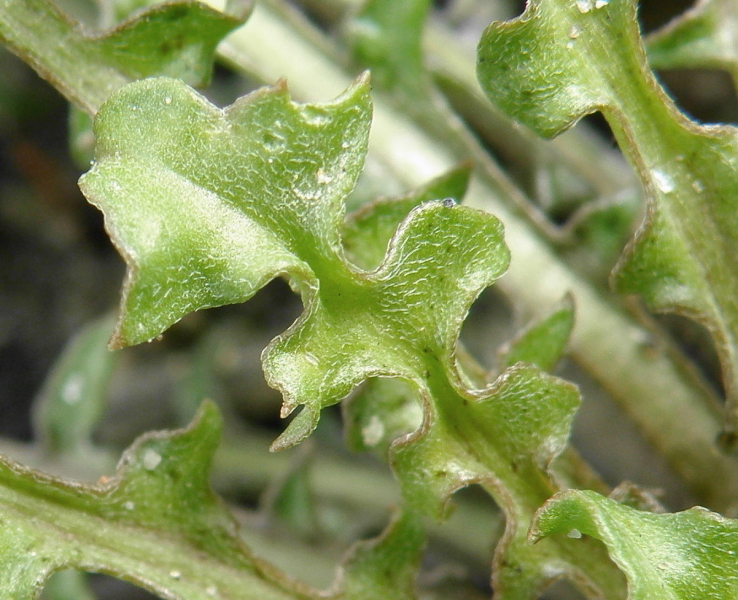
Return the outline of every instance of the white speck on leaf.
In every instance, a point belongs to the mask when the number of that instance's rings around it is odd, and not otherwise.
[[[385,431],[385,427],[382,421],[377,415],[373,415],[366,427],[362,427],[362,437],[365,444],[370,447],[376,446],[383,438]]]
[[[330,183],[334,178],[326,174],[322,168],[317,169],[316,177],[318,184],[326,184]]]
[[[670,193],[674,191],[674,183],[672,179],[666,174],[658,170],[653,169],[651,173],[656,184],[660,191],[664,193]]]
[[[61,394],[62,400],[69,405],[73,405],[77,403],[82,399],[82,395],[84,384],[84,376],[78,373],[74,373],[66,381],[62,389]]]
[[[573,529],[568,532],[567,537],[574,539],[579,539],[582,537],[582,533],[577,529]]]
[[[161,463],[162,459],[161,455],[153,449],[147,449],[143,455],[142,463],[144,468],[149,471],[153,470]]]

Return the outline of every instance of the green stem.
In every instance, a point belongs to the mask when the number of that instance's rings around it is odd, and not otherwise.
[[[99,51],[86,42],[72,22],[52,4],[44,0],[2,0],[0,4],[0,41],[37,71],[41,77],[48,81],[68,99],[92,116],[111,92],[129,81],[125,76],[105,62]]]

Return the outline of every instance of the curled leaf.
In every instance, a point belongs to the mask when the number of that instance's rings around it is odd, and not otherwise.
[[[600,110],[607,119],[622,149],[637,170],[648,195],[648,214],[641,228],[627,248],[612,277],[619,292],[640,294],[652,309],[680,312],[703,323],[713,334],[721,360],[728,399],[727,441],[732,441],[738,424],[738,297],[733,265],[738,264],[738,227],[734,212],[738,203],[738,136],[736,128],[699,126],[680,113],[657,82],[647,64],[633,0],[532,0],[523,15],[512,21],[490,25],[479,44],[478,77],[488,96],[509,114],[545,136],[556,136],[585,115]]]
[[[629,600],[650,600],[656,598],[674,600],[728,600],[735,597],[738,590],[738,523],[702,508],[694,508],[675,514],[655,514],[638,510],[606,498],[593,492],[571,490],[555,496],[539,511],[531,528],[531,540],[535,542],[546,536],[566,533],[571,537],[591,536],[603,541],[612,558],[628,578]]]

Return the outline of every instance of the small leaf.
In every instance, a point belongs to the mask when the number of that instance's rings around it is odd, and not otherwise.
[[[104,409],[106,392],[116,357],[107,350],[106,342],[114,325],[109,317],[88,326],[73,338],[56,363],[34,404],[34,434],[45,453],[54,454],[89,455],[92,433]]]
[[[277,478],[271,481],[261,499],[260,508],[268,514],[272,515],[305,538],[315,537],[320,532],[320,527],[311,482],[311,456],[309,447],[303,446],[300,453],[292,459],[288,470]]]
[[[634,230],[634,221],[641,213],[641,206],[634,193],[625,193],[617,196],[591,201],[581,206],[566,223],[563,233],[565,237],[564,251],[569,262],[576,266],[578,270],[589,275],[591,279],[600,279],[604,285],[608,276],[618,259]]]
[[[575,386],[543,373],[532,366],[521,363],[505,371],[488,389],[471,394],[435,394],[434,406],[427,408],[425,421],[418,431],[394,443],[390,454],[405,499],[414,509],[440,519],[449,511],[448,499],[455,490],[472,483],[479,483],[488,491],[505,513],[506,531],[496,550],[493,566],[493,587],[496,596],[504,600],[537,598],[545,587],[558,577],[566,575],[588,589],[595,585],[616,597],[622,585],[618,577],[601,567],[602,554],[594,545],[572,552],[567,540],[560,546],[529,546],[526,539],[529,524],[537,505],[559,488],[549,469],[550,464],[566,447],[570,427],[580,400]]]
[[[343,228],[342,237],[348,258],[355,264],[363,269],[369,270],[377,268],[384,258],[389,243],[397,228],[413,208],[427,201],[451,199],[456,203],[462,202],[471,174],[471,165],[465,164],[398,198],[381,198],[348,215]]]
[[[568,295],[561,303],[560,307],[544,318],[535,321],[531,323],[499,351],[497,361],[501,370],[522,361],[532,364],[545,371],[551,371],[561,358],[565,350],[574,322],[574,307],[572,298]]]
[[[351,42],[355,59],[366,68],[371,68],[374,81],[380,89],[399,93],[408,99],[414,97],[425,104],[428,98],[427,91],[429,80],[424,71],[422,49],[421,45],[425,22],[430,5],[430,0],[367,0],[359,11],[347,24],[347,33]]]
[[[373,451],[382,458],[386,457],[391,444],[396,439],[414,431],[422,424],[422,410],[417,389],[408,382],[397,379],[373,378],[366,382],[360,391],[343,405],[344,425],[348,447],[357,452]]]
[[[379,538],[366,542],[361,542],[355,545],[343,566],[336,585],[341,600],[385,600],[390,598],[400,600],[412,600],[416,598],[415,589],[415,582],[424,544],[424,532],[418,516],[406,511],[397,515]]]
[[[700,0],[696,5],[684,14],[646,38],[649,62],[654,69],[693,68],[707,68],[722,69],[731,74],[734,82],[738,82],[738,49],[733,41],[733,36],[738,26],[738,5],[732,0]]]
[[[570,426],[579,403],[579,396],[572,385],[544,374],[532,366],[518,364],[504,372],[489,389],[481,390],[473,396],[459,398],[463,407],[443,406],[443,399],[439,400],[440,407],[428,412],[421,428],[411,436],[398,441],[393,449],[393,465],[407,491],[405,498],[416,498],[415,506],[440,519],[446,501],[453,491],[464,485],[478,481],[479,474],[496,470],[495,477],[509,479],[510,485],[516,477],[525,480],[530,473],[546,470],[549,464],[566,446]],[[475,452],[463,448],[464,442],[480,446]],[[495,440],[493,445],[485,440]]]
[[[603,540],[613,560],[628,578],[629,600],[667,599],[672,600],[730,600],[738,595],[738,523],[700,507],[674,514],[655,514],[634,509],[589,491],[572,491],[559,494],[546,503],[537,515],[531,529],[531,540],[535,542],[543,537],[574,531]]]
[[[102,56],[106,61],[131,79],[139,79],[156,75],[178,78],[191,85],[204,86],[209,82],[216,45],[231,31],[242,24],[250,12],[252,0],[230,0],[226,5],[226,12],[220,12],[203,3],[198,2],[166,3],[153,6],[133,15],[103,35],[88,39],[92,52]]]
[[[728,400],[727,439],[732,439],[738,426],[738,308],[734,265],[738,263],[738,227],[735,214],[738,197],[738,135],[735,127],[703,127],[681,115],[655,79],[646,62],[633,0],[531,0],[523,14],[512,22],[490,24],[479,45],[478,76],[486,94],[506,112],[546,137],[559,134],[585,115],[600,110],[609,122],[621,148],[638,172],[648,196],[649,205],[646,220],[620,261],[612,279],[620,292],[641,294],[653,310],[680,312],[703,323],[714,336],[722,365]]]
[[[206,598],[240,598],[258,600],[302,600],[308,596],[291,588],[282,577],[253,558],[241,544],[233,518],[208,485],[209,465],[218,442],[221,425],[219,414],[214,404],[205,403],[190,428],[170,433],[153,433],[143,436],[124,454],[115,477],[91,486],[62,482],[0,458],[0,503],[2,518],[0,533],[0,587],[9,599],[28,600],[34,598],[48,576],[55,571],[70,568],[108,573],[133,582],[163,597],[190,600]]]
[[[49,0],[11,0],[0,5],[0,40],[71,100],[92,116],[111,92],[133,79],[157,75],[167,75],[182,79],[194,85],[204,85],[209,81],[216,46],[223,37],[243,23],[250,11],[250,0],[233,0],[227,4],[228,12],[222,13],[198,2],[165,3],[145,10],[101,35],[91,35],[70,20]]]

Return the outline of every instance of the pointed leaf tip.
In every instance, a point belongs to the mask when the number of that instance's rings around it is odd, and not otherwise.
[[[167,79],[148,79],[131,84],[111,96],[96,117],[95,128],[98,141],[95,165],[79,182],[88,199],[105,213],[106,227],[128,266],[121,313],[112,343],[115,348],[151,340],[187,313],[200,309],[245,301],[273,277],[287,273],[298,281],[309,282],[315,277],[308,264],[316,254],[333,261],[339,244],[337,228],[342,218],[343,198],[352,189],[361,168],[366,147],[371,109],[366,76],[336,100],[322,105],[298,105],[291,102],[284,88],[263,89],[241,99],[223,112],[180,82]]]

